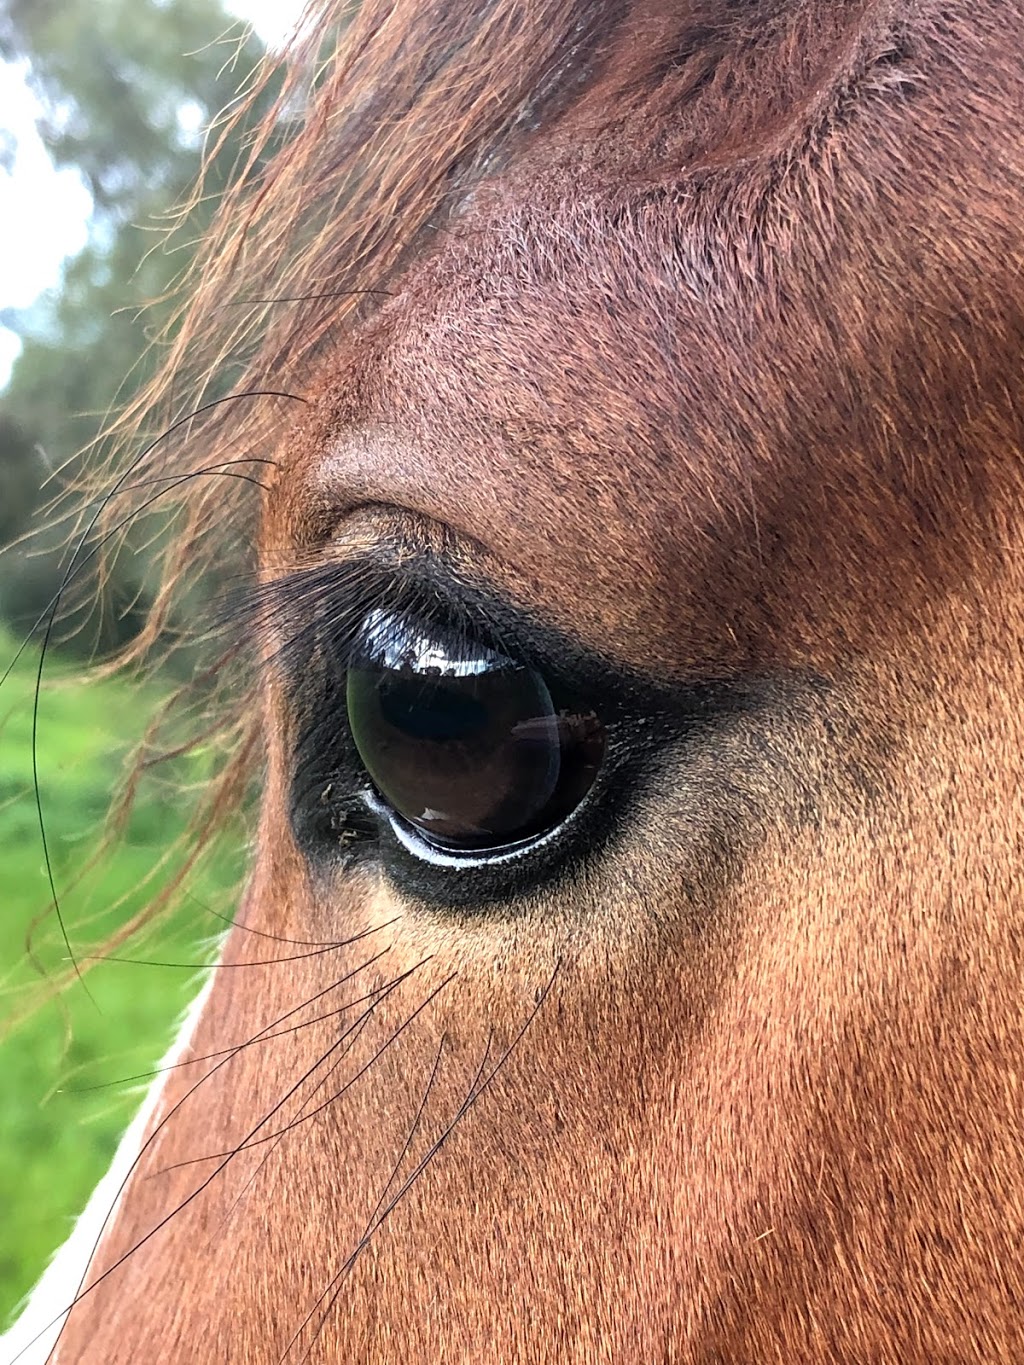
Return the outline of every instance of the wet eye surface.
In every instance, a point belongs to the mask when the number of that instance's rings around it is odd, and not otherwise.
[[[349,727],[358,755],[383,802],[436,848],[469,855],[503,851],[540,836],[563,822],[583,801],[598,776],[606,752],[606,730],[598,714],[556,695],[541,672],[463,634],[434,628],[415,616],[377,609],[368,615],[353,643],[347,669],[346,704]]]

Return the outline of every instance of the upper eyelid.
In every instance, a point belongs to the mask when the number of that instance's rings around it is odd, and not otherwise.
[[[334,663],[345,665],[358,631],[371,611],[382,608],[413,613],[441,628],[465,633],[540,671],[565,689],[611,706],[619,699],[631,697],[645,709],[675,711],[679,703],[672,698],[677,688],[599,653],[576,635],[523,608],[482,573],[455,566],[442,553],[391,538],[343,559],[298,569],[250,589],[237,603],[236,622],[260,636],[269,661],[281,668],[285,677],[298,677],[316,650],[326,646]]]
[[[310,568],[303,568],[258,585],[234,600],[231,614],[237,625],[261,638],[272,659],[288,670],[313,642],[328,643],[335,655],[346,656],[358,629],[371,611],[382,608],[414,614],[430,624],[475,635],[505,652],[525,652],[542,664],[546,662],[544,642],[532,618],[484,578],[475,575],[471,585],[434,553],[382,555],[379,548],[340,562],[332,561]]]

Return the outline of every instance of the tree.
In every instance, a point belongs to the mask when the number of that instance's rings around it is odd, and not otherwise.
[[[28,62],[30,80],[42,104],[39,130],[56,166],[76,166],[94,199],[87,247],[65,267],[61,290],[4,319],[22,337],[23,350],[2,400],[4,423],[0,428],[0,490],[17,487],[18,524],[0,527],[6,539],[25,530],[29,516],[46,499],[41,487],[48,466],[64,470],[97,435],[108,412],[144,382],[160,355],[148,346],[171,317],[174,288],[243,150],[244,130],[238,130],[205,159],[205,195],[184,218],[173,219],[174,206],[184,201],[203,164],[202,133],[252,77],[264,54],[260,42],[226,14],[220,0],[18,0],[4,0],[0,9],[0,58]],[[60,527],[37,533],[32,564],[17,548],[0,557],[0,611],[20,619],[44,604],[58,584]],[[112,572],[128,596],[134,595],[141,574],[124,553]],[[36,489],[26,497],[25,478],[35,481]]]

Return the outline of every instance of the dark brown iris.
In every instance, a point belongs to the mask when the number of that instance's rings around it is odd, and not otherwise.
[[[358,752],[380,795],[397,813],[439,845],[466,851],[497,848],[526,839],[558,824],[579,804],[593,783],[605,750],[605,730],[594,713],[557,705],[542,674],[476,641],[426,625],[418,618],[378,611],[368,617],[355,644],[348,671],[347,700],[349,723]]]

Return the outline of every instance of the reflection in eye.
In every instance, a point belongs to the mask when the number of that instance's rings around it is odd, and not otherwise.
[[[350,727],[359,755],[381,796],[402,817],[440,846],[469,851],[500,847],[533,837],[561,822],[579,804],[594,781],[605,750],[605,729],[594,712],[557,706],[543,675],[482,643],[428,625],[420,618],[377,610],[368,615],[353,646],[348,668],[347,704]]]

